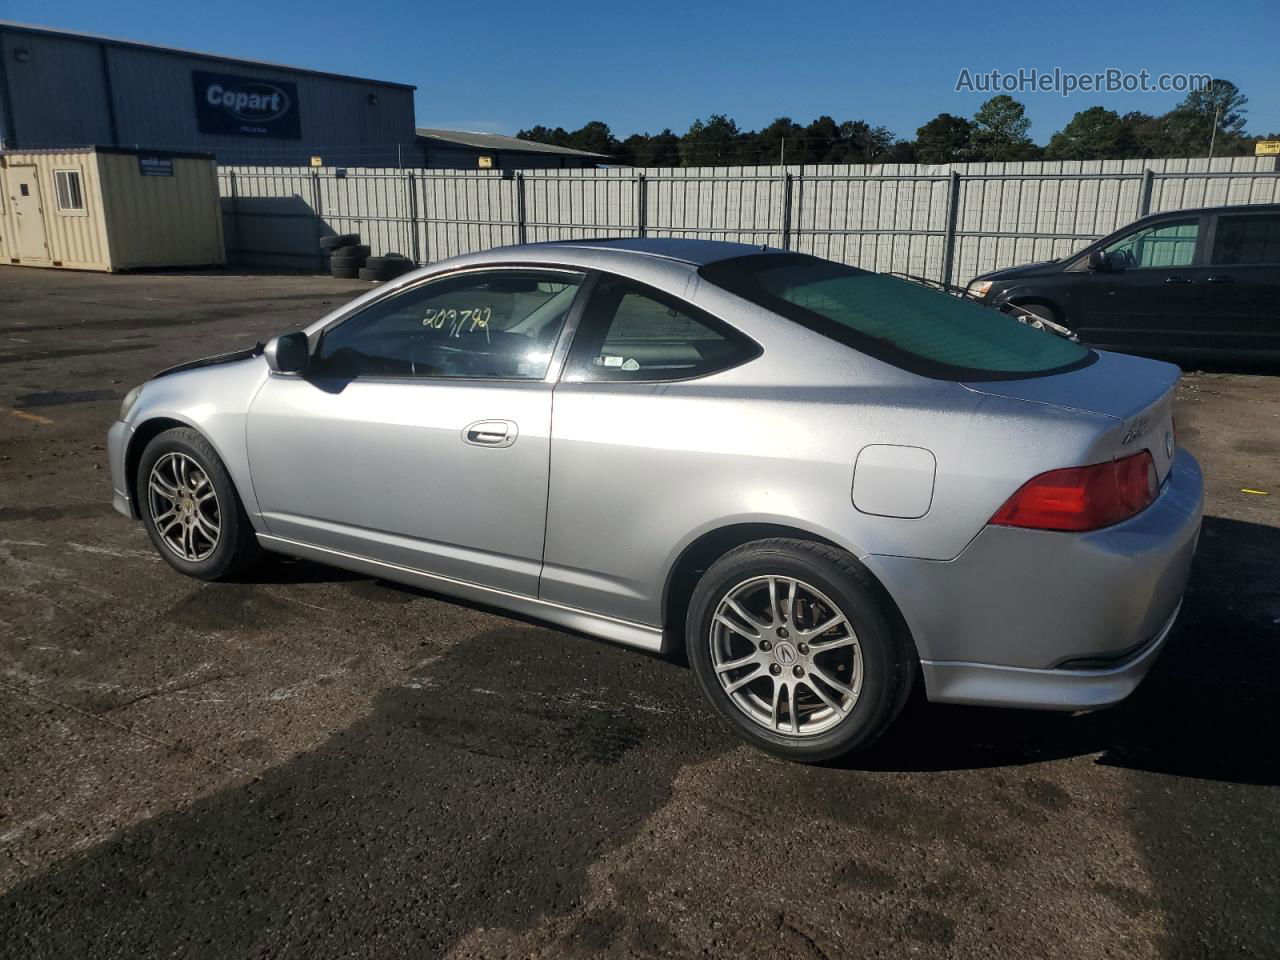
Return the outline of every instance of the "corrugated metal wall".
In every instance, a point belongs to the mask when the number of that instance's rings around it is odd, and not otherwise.
[[[1044,162],[942,166],[911,165],[548,170],[504,176],[502,172],[222,167],[220,180],[230,256],[243,262],[321,270],[317,238],[328,233],[359,232],[376,253],[395,250],[423,263],[504,244],[594,236],[682,236],[779,245],[785,236],[789,248],[880,271],[898,271],[939,279],[945,275],[949,235],[953,246],[950,276],[959,283],[990,269],[1065,255],[1140,216],[1144,189],[1150,189],[1150,212],[1220,204],[1280,202],[1277,162],[1269,157],[1138,161]],[[951,191],[955,190],[955,226],[950,230]]]
[[[204,58],[166,50],[114,44],[97,40],[0,29],[0,37],[13,112],[10,122],[16,135],[9,148],[30,149],[99,145],[216,152],[224,163],[305,163],[311,155],[329,150],[340,152],[345,162],[397,164],[397,143],[414,144],[413,90],[405,87],[291,70],[286,68]],[[297,84],[301,137],[296,140],[201,133],[197,126],[192,79],[193,69]],[[109,73],[112,98],[107,101],[105,78]],[[16,47],[26,51],[25,60],[12,55]]]
[[[214,163],[209,159],[173,157],[173,176],[141,176],[136,155],[102,153],[98,155],[104,216],[112,254],[112,269],[147,267],[221,265],[226,261]]]

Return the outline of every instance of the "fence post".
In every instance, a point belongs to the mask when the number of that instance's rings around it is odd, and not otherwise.
[[[409,219],[408,223],[411,234],[410,241],[413,259],[416,264],[423,265],[421,256],[416,189],[416,179],[412,169],[407,169],[405,173],[409,204]]]
[[[315,247],[317,251],[318,265],[321,272],[327,272],[327,264],[326,251],[320,248],[319,241],[323,236],[324,222],[318,171],[311,170],[312,206],[314,216],[315,236]]]
[[[229,185],[230,193],[231,218],[235,244],[226,251],[229,256],[234,251],[238,256],[241,243],[241,229],[238,196],[238,191],[236,175],[234,170],[228,170]]]
[[[525,182],[523,172],[516,172],[514,177],[515,185],[515,198],[517,237],[517,244],[523,244],[527,243],[526,216]]]
[[[1154,174],[1150,168],[1144,170],[1141,185],[1138,208],[1138,218],[1147,216],[1150,212],[1151,202],[1153,190]]]
[[[943,255],[943,269],[942,282],[947,285],[952,284],[953,277],[956,236],[959,210],[961,178],[958,172],[952,170],[949,177]]]
[[[781,178],[782,193],[782,216],[780,246],[784,250],[790,250],[791,241],[792,192],[793,178],[792,173],[784,172]]]
[[[646,237],[647,196],[646,175],[642,172],[637,172],[635,179],[635,193],[636,197],[635,210],[636,237]]]

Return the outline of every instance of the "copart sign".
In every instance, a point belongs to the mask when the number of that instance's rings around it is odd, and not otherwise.
[[[197,71],[192,71],[198,129],[203,133],[254,136],[273,138],[299,139],[301,135],[299,109],[296,85],[288,82]]]

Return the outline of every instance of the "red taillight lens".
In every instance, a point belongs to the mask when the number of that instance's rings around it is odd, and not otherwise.
[[[1021,487],[992,517],[991,524],[1057,531],[1083,532],[1111,525],[1132,517],[1150,504],[1158,494],[1158,480],[1154,462],[1149,452],[1145,450],[1119,460],[1098,464],[1054,470],[1036,476]]]

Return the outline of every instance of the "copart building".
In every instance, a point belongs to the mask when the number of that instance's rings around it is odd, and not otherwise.
[[[417,152],[412,85],[175,49],[0,20],[0,148],[6,151],[95,146],[211,153],[222,163],[305,164],[319,152],[327,153],[326,162],[371,166],[401,163],[405,151]]]

